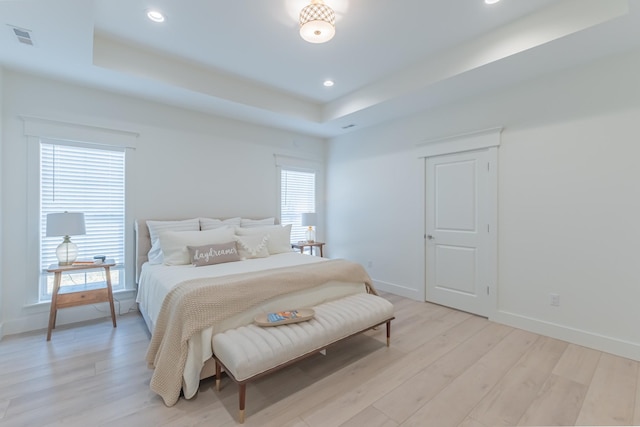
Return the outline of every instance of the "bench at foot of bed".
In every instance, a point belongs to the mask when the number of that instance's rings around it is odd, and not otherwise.
[[[390,341],[390,324],[394,317],[393,305],[383,298],[369,294],[357,294],[315,306],[315,315],[311,320],[303,322],[272,327],[262,327],[255,325],[249,325],[216,334],[213,338],[213,345],[216,370],[216,390],[220,390],[221,381],[220,376],[223,368],[231,379],[239,385],[239,422],[244,423],[246,384],[262,376],[269,374],[316,353],[340,341],[386,323],[387,347]]]

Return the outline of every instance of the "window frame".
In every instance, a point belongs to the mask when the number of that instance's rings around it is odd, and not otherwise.
[[[113,152],[122,154],[122,204],[126,199],[125,169],[126,161],[126,151],[121,147],[117,146],[97,145],[89,143],[83,143],[46,138],[39,139],[41,165],[39,169],[40,177],[39,183],[42,184],[43,180],[42,172],[43,168],[42,161],[43,145],[58,147],[70,147],[74,149],[98,150],[102,152]],[[123,251],[122,256],[116,256],[116,265],[111,268],[111,279],[114,292],[126,290],[125,259],[124,255],[125,235],[124,211],[125,207],[123,205],[122,217],[123,222],[122,247]],[[49,264],[43,264],[42,256],[46,253],[39,246],[40,271],[39,302],[51,301],[51,294],[47,290],[53,288],[53,276],[46,271]],[[74,283],[74,278],[80,278],[84,284],[90,284],[95,282],[87,282],[88,278],[99,278],[103,283],[106,279],[103,271],[94,270],[86,271],[81,270],[67,273],[61,277]],[[40,192],[39,202],[40,220],[42,233],[46,227],[46,221],[42,216],[43,205],[42,188],[38,188]],[[57,245],[61,238],[49,238],[50,244]],[[72,239],[80,246],[85,246],[77,242],[84,236],[78,236]],[[55,260],[53,254],[54,248],[48,256],[53,263]],[[39,233],[39,244],[42,244],[43,235]],[[85,210],[79,210],[85,212],[85,217],[92,215]],[[78,180],[74,178],[74,182]]]
[[[321,162],[314,160],[285,155],[275,154],[276,165],[277,199],[277,216],[281,222],[282,214],[281,208],[282,204],[282,190],[281,186],[282,178],[282,170],[289,170],[303,172],[311,172],[315,173],[315,204],[318,224],[314,227],[316,232],[316,241],[320,241],[324,240],[324,235],[323,231],[324,227],[324,207],[321,202],[323,199],[322,195],[324,190],[324,177]]]
[[[317,208],[316,186],[317,176],[315,170],[296,168],[282,167],[280,170],[280,178],[279,182],[280,188],[279,192],[280,196],[279,209],[280,207],[279,215],[280,221],[284,224],[288,223],[283,220],[282,204],[283,186],[282,184],[284,172],[305,173],[303,174],[313,175],[314,186],[313,191],[313,202],[314,206],[313,210],[306,210],[303,212],[316,212]],[[300,218],[293,221],[292,226],[290,243],[297,243],[304,240],[304,234],[305,236],[304,228],[300,223]],[[299,238],[294,239],[293,235],[299,235]],[[313,227],[317,230],[317,224]],[[300,214],[303,214],[301,210]]]
[[[133,227],[128,225],[133,223],[133,211],[132,184],[129,178],[133,169],[138,133],[129,131],[71,123],[33,117],[21,116],[24,123],[24,134],[27,145],[28,171],[27,186],[28,190],[27,199],[27,237],[28,241],[27,252],[28,257],[27,268],[27,305],[49,303],[40,299],[40,278],[42,273],[40,265],[40,140],[55,140],[89,147],[106,149],[113,148],[123,149],[125,153],[125,242],[124,253],[126,258],[122,261],[124,265],[124,290],[118,292],[135,290],[134,270],[133,261],[134,255]]]

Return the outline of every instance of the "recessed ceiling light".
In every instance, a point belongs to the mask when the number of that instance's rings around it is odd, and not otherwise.
[[[484,0],[486,4],[490,5],[493,4],[497,3],[501,0]]]
[[[164,15],[160,12],[156,10],[148,10],[147,13],[147,17],[152,21],[160,23],[165,21],[165,19]]]
[[[331,80],[325,80],[323,83],[324,86],[327,87],[332,87],[334,84],[335,83]]]

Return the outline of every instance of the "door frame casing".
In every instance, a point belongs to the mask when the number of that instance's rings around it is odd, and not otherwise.
[[[492,318],[498,310],[498,179],[498,151],[501,141],[501,135],[503,128],[499,127],[485,130],[422,141],[417,147],[417,157],[423,161],[423,184],[424,188],[423,203],[423,283],[424,300],[427,301],[427,207],[426,203],[428,187],[426,186],[427,164],[427,158],[470,151],[477,151],[486,149],[489,163],[487,197],[487,224],[489,228],[487,243],[487,261],[486,269],[489,290],[488,317]]]

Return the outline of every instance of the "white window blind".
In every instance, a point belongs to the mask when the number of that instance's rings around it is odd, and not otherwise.
[[[307,171],[288,169],[283,168],[281,171],[281,181],[280,185],[281,191],[281,222],[283,225],[292,224],[291,237],[291,242],[294,243],[302,240],[306,240],[305,232],[308,227],[301,226],[301,213],[310,212],[316,212],[315,196],[316,182],[316,176],[315,171]]]
[[[71,240],[78,246],[78,259],[92,259],[94,255],[104,255],[117,263],[111,274],[113,289],[124,289],[123,265],[124,261],[125,188],[125,150],[117,147],[99,148],[60,141],[41,140],[40,149],[40,187],[41,191],[40,200],[40,262],[42,274],[40,298],[45,300],[50,298],[52,287],[52,277],[44,271],[48,266],[58,262],[55,253],[56,247],[62,242],[62,237],[46,237],[46,226],[47,214],[66,211],[73,212],[81,212],[85,214],[86,235],[71,236]],[[93,272],[82,272],[66,275],[61,286],[67,286],[104,281],[104,275],[95,269]]]

